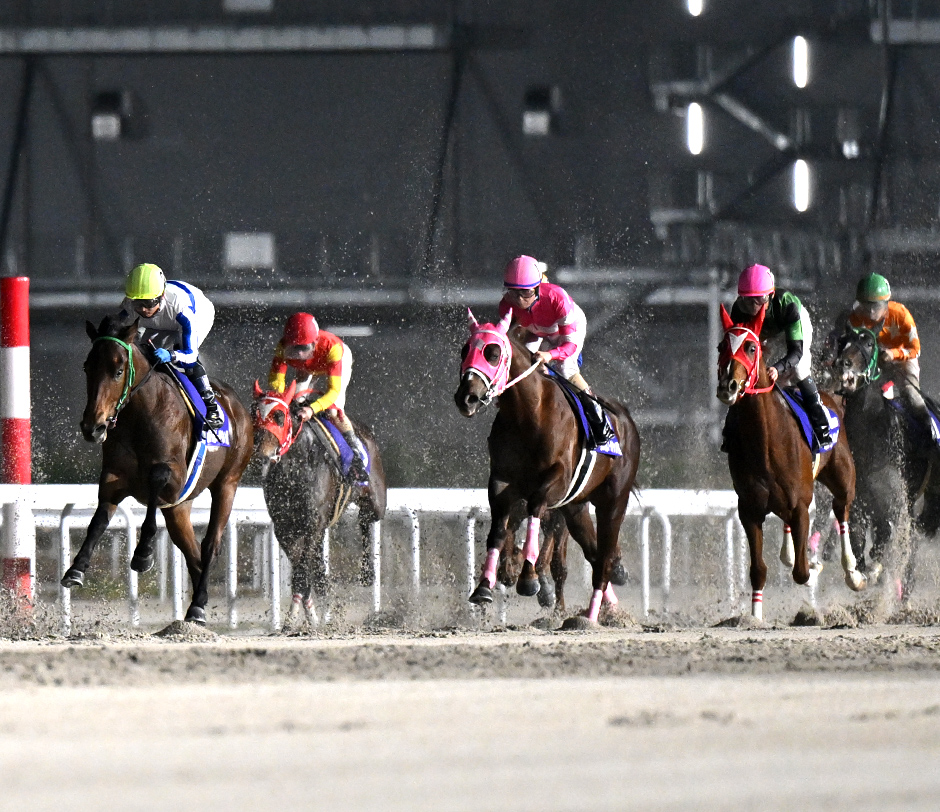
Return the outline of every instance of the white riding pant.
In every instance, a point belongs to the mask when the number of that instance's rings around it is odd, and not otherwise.
[[[813,335],[813,327],[807,311],[804,307],[801,311],[800,319],[803,337],[803,343],[802,354],[795,367],[784,376],[782,382],[790,384],[795,384],[811,376],[812,359],[811,354],[811,346]]]

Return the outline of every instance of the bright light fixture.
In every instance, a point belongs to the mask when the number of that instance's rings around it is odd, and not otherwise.
[[[796,36],[793,41],[793,53],[792,57],[793,77],[794,84],[799,88],[804,88],[808,85],[809,71],[809,53],[807,40],[801,36]]]
[[[704,5],[704,0],[687,0],[687,8],[690,15],[695,17],[700,16],[703,11]]]
[[[704,114],[702,106],[698,102],[693,102],[688,105],[687,112],[687,140],[688,148],[691,154],[697,155],[702,152],[704,140]]]
[[[810,172],[809,167],[806,161],[802,159],[795,160],[793,171],[793,200],[795,209],[800,212],[804,212],[809,208],[810,198]]]

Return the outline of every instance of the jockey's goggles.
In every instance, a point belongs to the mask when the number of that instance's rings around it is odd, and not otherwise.
[[[538,295],[538,287],[533,288],[506,288],[507,294],[516,299],[527,299]]]
[[[132,306],[135,311],[148,310],[152,309],[158,306],[162,300],[162,296],[151,299],[136,299],[132,300]]]
[[[878,321],[887,311],[887,301],[878,301],[876,302],[860,302],[860,309],[863,314],[870,319]]]
[[[284,351],[285,357],[301,359],[308,357],[313,352],[313,344],[293,344],[287,346]]]
[[[770,297],[768,293],[760,296],[744,296],[740,297],[742,308],[748,313],[755,316],[762,306],[767,304]]]

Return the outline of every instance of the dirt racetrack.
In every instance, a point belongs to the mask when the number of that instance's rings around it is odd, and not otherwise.
[[[0,641],[0,809],[162,809],[487,810],[938,809],[940,801],[940,628],[911,625],[855,628],[705,629],[661,632],[613,630],[571,633],[526,630],[363,635],[335,638],[205,636],[200,643],[135,635],[74,642]]]

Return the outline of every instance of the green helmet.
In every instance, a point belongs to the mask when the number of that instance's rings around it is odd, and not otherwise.
[[[155,299],[163,295],[166,284],[164,273],[156,264],[143,263],[133,268],[127,278],[125,288],[126,297],[133,300],[148,300]]]
[[[856,292],[856,299],[861,302],[876,302],[889,300],[891,296],[890,286],[886,278],[878,274],[873,273],[864,277],[859,281]]]

